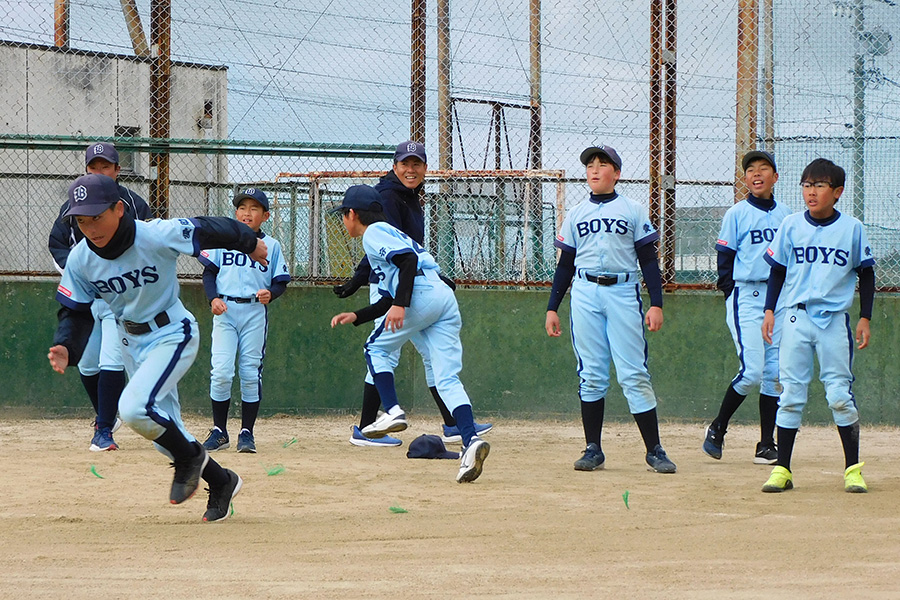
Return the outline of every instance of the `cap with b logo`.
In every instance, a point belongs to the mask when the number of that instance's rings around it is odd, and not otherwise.
[[[86,149],[85,158],[85,166],[89,165],[94,160],[98,158],[102,158],[114,164],[119,164],[119,155],[114,145],[106,142],[92,144]]]
[[[427,158],[425,148],[423,144],[411,140],[398,144],[394,156],[394,162],[400,162],[409,157],[417,157],[424,162],[427,163]]]
[[[238,207],[243,199],[250,199],[254,200],[260,204],[265,212],[269,212],[269,201],[267,196],[261,189],[250,187],[243,189],[234,196],[233,203],[235,207]]]
[[[621,170],[622,162],[617,152],[613,147],[606,145],[598,145],[596,146],[588,147],[580,154],[580,160],[586,166],[595,155],[602,155],[609,159],[615,166],[618,170]]]
[[[98,174],[88,174],[80,177],[73,182],[68,191],[68,204],[62,218],[66,218],[74,216],[97,216],[119,201],[118,185],[112,178]]]

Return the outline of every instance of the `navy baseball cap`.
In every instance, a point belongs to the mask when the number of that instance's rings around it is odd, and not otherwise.
[[[777,172],[777,167],[773,156],[768,152],[757,150],[746,153],[742,160],[742,169],[746,171],[750,162],[757,159],[761,159],[771,164],[772,168]]]
[[[448,459],[459,459],[459,453],[448,451],[440,437],[436,435],[422,434],[410,443],[407,454],[408,458]]]
[[[115,204],[120,200],[118,186],[115,180],[104,175],[96,174],[88,174],[80,177],[71,184],[68,191],[68,204],[62,218],[66,218],[74,216],[97,216]]]
[[[425,148],[423,144],[410,140],[398,144],[394,156],[394,162],[400,162],[405,159],[413,156],[417,157],[425,163],[427,163],[427,158]]]
[[[248,198],[256,201],[262,206],[264,211],[269,212],[269,201],[267,196],[261,189],[250,187],[242,190],[235,195],[233,201],[233,205],[237,208],[240,204],[241,200]]]
[[[586,148],[580,155],[580,161],[586,166],[594,156],[599,154],[606,157],[615,165],[618,170],[621,170],[622,162],[616,150],[610,146],[604,145],[599,145]]]
[[[112,163],[117,164],[119,163],[119,155],[114,145],[110,143],[102,142],[91,145],[87,148],[85,154],[85,166],[89,165],[95,158],[103,158]]]
[[[343,200],[340,206],[333,208],[330,212],[334,213],[339,212],[345,209],[364,210],[376,212],[382,212],[383,209],[380,195],[373,187],[365,185],[357,185],[349,187],[345,192]]]

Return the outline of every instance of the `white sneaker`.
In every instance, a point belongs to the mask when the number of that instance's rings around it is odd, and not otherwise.
[[[399,432],[407,429],[408,425],[405,413],[401,412],[393,416],[387,413],[381,415],[371,424],[363,428],[361,432],[364,436],[375,439],[383,437],[389,433]]]
[[[471,482],[477,479],[482,474],[484,460],[488,455],[490,451],[490,444],[477,437],[473,437],[470,441],[469,446],[465,448],[461,456],[460,469],[456,479],[458,483]]]

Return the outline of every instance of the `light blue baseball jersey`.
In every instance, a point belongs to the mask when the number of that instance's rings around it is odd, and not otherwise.
[[[719,251],[729,251],[735,253],[733,272],[733,281],[746,282],[758,282],[767,281],[769,276],[769,267],[763,258],[781,223],[792,212],[776,202],[769,211],[748,200],[743,200],[730,207],[724,215],[715,248]]]
[[[280,243],[272,237],[262,234],[261,238],[266,244],[268,251],[267,260],[269,264],[265,266],[252,260],[248,255],[237,251],[221,249],[204,250],[200,253],[199,260],[204,266],[211,265],[219,269],[216,278],[216,288],[219,294],[242,298],[254,298],[260,289],[269,289],[274,281],[290,281],[290,274],[282,252]]]
[[[182,306],[179,299],[179,287],[176,274],[176,260],[179,254],[199,255],[199,242],[195,235],[196,225],[193,220],[180,218],[171,220],[135,221],[135,242],[116,260],[107,260],[94,253],[83,239],[70,253],[57,294],[57,301],[70,308],[79,309],[91,304],[96,296],[106,301],[117,318],[140,323],[152,321],[156,315],[175,306]],[[174,314],[171,318],[180,319],[182,314]]]
[[[433,256],[407,235],[396,228],[383,221],[374,223],[368,226],[362,238],[364,249],[369,259],[372,270],[377,276],[379,293],[392,297],[396,295],[399,273],[399,268],[390,260],[396,255],[405,253],[414,252],[418,259],[418,270],[424,271],[433,270],[437,273],[441,272]]]
[[[832,315],[849,309],[853,300],[857,278],[857,269],[874,265],[875,261],[862,223],[855,218],[836,211],[833,219],[824,224],[815,223],[809,215],[808,210],[788,216],[784,220],[764,258],[770,264],[776,264],[786,267],[786,277],[780,298],[786,306],[791,307],[803,303],[812,322],[823,329],[830,323]]]
[[[621,195],[613,199],[605,202],[583,201],[569,211],[556,237],[555,246],[565,251],[575,253],[575,266],[578,272],[595,275],[636,272],[637,268],[636,249],[659,239],[659,235],[649,219],[648,212],[641,204]]]

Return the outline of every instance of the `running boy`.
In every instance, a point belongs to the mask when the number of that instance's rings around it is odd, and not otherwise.
[[[218,249],[200,252],[199,260],[205,267],[203,274],[204,287],[213,315],[210,393],[214,425],[203,445],[209,452],[224,449],[230,446],[227,424],[237,351],[241,386],[241,412],[242,428],[238,435],[237,452],[256,453],[254,426],[258,414],[262,392],[262,373],[268,326],[268,304],[283,293],[290,279],[279,242],[261,231],[260,226],[270,217],[268,197],[261,189],[248,188],[234,196],[235,219],[250,227],[268,248],[268,265],[257,263],[244,254],[235,251]]]
[[[591,471],[604,468],[605,456],[600,447],[606,395],[609,387],[609,361],[614,362],[618,379],[646,446],[646,461],[652,471],[673,474],[677,469],[660,444],[655,396],[647,367],[647,346],[643,329],[644,322],[651,331],[658,331],[663,324],[661,279],[655,245],[659,235],[649,220],[648,211],[638,203],[615,192],[615,186],[620,177],[622,161],[614,148],[602,145],[586,148],[579,157],[585,168],[591,197],[570,209],[554,243],[561,251],[553,282],[545,323],[546,333],[552,337],[560,337],[561,331],[558,308],[573,279],[571,305],[572,341],[578,364],[582,421],[587,445],[583,456],[573,463],[576,470]],[[636,268],[639,263],[652,305],[644,318]]]
[[[78,367],[83,385],[89,396],[96,415],[90,450],[95,452],[117,450],[118,446],[113,438],[113,433],[122,422],[116,419],[119,398],[126,381],[120,341],[114,316],[104,300],[96,300],[91,307],[94,323],[87,346]],[[85,152],[86,173],[102,174],[116,180],[119,196],[127,213],[137,220],[149,219],[152,215],[149,207],[141,197],[118,183],[120,171],[119,156],[114,144],[103,142],[89,145]],[[58,272],[63,273],[70,251],[83,237],[81,231],[62,216],[69,206],[67,199],[61,207],[50,234],[48,246]]]
[[[760,386],[759,407],[761,435],[753,461],[757,464],[774,464],[778,456],[774,439],[775,417],[778,405],[778,341],[783,310],[780,304],[776,313],[776,325],[772,344],[764,344],[761,333],[769,268],[763,257],[779,226],[790,211],[775,201],[773,191],[778,175],[774,158],[765,151],[750,151],[743,157],[744,181],[750,192],[746,200],[733,205],[725,213],[716,245],[718,253],[718,288],[724,292],[726,300],[726,321],[732,336],[740,365],[739,370],[726,391],[717,416],[707,428],[702,452],[715,459],[721,459],[728,423],[753,387]]]
[[[206,450],[184,429],[176,385],[194,361],[199,345],[197,322],[180,300],[175,264],[179,254],[198,255],[201,249],[222,247],[246,252],[256,261],[265,265],[266,245],[249,227],[227,218],[202,217],[141,222],[126,214],[114,180],[103,175],[88,174],[79,178],[69,187],[69,205],[63,217],[74,219],[85,238],[71,251],[56,298],[61,304],[59,323],[48,357],[52,368],[60,373],[80,359],[91,327],[90,306],[97,296],[107,302],[118,321],[125,365],[130,377],[118,403],[121,417],[135,432],[154,442],[158,450],[172,459],[175,471],[169,502],[179,505],[194,495],[201,477],[209,484],[209,499],[203,521],[226,520],[230,503],[242,487],[241,477],[210,459]]]
[[[358,325],[384,316],[383,321],[367,339],[364,352],[368,366],[386,412],[373,423],[376,435],[389,433],[400,418],[405,422],[405,416],[398,402],[393,376],[394,362],[393,355],[408,340],[413,340],[416,346],[425,348],[432,360],[436,387],[456,421],[462,437],[463,448],[457,482],[471,482],[479,477],[491,446],[477,436],[471,404],[458,375],[462,367],[462,351],[460,339],[461,318],[454,293],[442,280],[435,259],[418,244],[401,231],[385,222],[379,193],[369,186],[358,185],[348,188],[340,208],[344,226],[351,237],[362,237],[363,246],[372,269],[378,278],[379,301],[355,312],[338,314],[331,319],[331,326],[351,323]]]
[[[859,460],[859,415],[851,385],[854,336],[848,311],[853,300],[857,276],[860,290],[860,318],[854,331],[858,350],[868,347],[875,286],[874,258],[862,223],[855,218],[841,213],[834,208],[844,189],[845,171],[831,161],[821,158],[810,162],[800,178],[807,211],[791,215],[784,220],[764,258],[771,265],[762,330],[764,341],[772,343],[776,304],[780,297],[786,308],[782,328],[779,363],[782,392],[777,413],[778,461],[762,490],[766,492],[781,492],[793,488],[791,465],[792,450],[807,400],[815,353],[819,363],[819,376],[841,440],[845,458],[844,485],[846,492],[863,493],[867,491]]]

